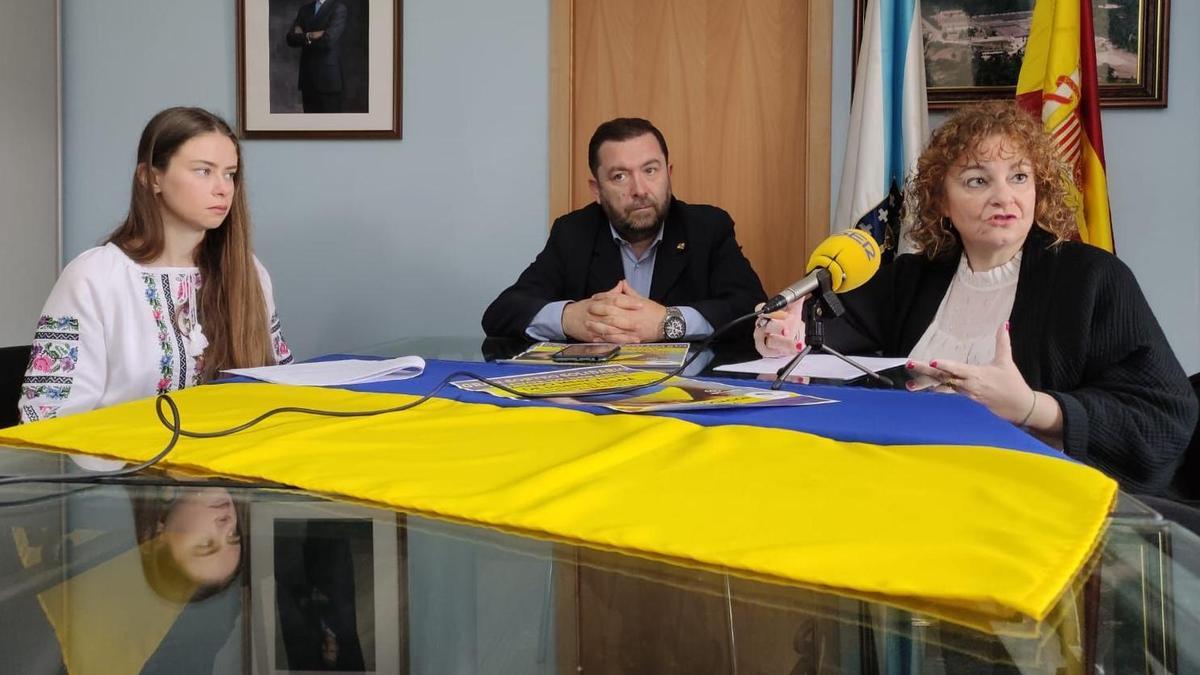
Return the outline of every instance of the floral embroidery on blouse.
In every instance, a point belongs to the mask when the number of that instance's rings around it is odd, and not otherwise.
[[[286,341],[282,335],[281,324],[277,315],[273,313],[270,319],[270,331],[273,350],[277,360],[277,363],[281,365],[290,363],[294,360],[289,347]]]
[[[154,275],[150,274],[143,274],[142,278],[145,285],[145,297],[152,310],[153,316],[158,329],[157,337],[162,355],[159,362],[160,379],[156,386],[157,394],[170,392],[173,373],[173,349],[170,339],[170,332],[166,322]]]
[[[22,394],[27,398],[42,398],[54,400],[60,400],[68,398],[71,389],[70,385],[40,385],[32,386],[26,383],[22,388]]]
[[[38,321],[36,329],[38,331],[50,330],[69,331],[78,333],[79,327],[79,322],[77,318],[73,316],[52,317],[43,314]]]
[[[171,291],[170,276],[164,272],[160,277],[163,292],[166,303],[167,316],[172,318],[173,335],[178,353],[178,376],[177,389],[182,389],[188,386],[188,375],[187,370],[188,364],[187,357],[188,351],[185,345],[183,333],[179,329],[175,320],[178,316],[175,305],[175,301]],[[180,276],[180,280],[184,279]]]
[[[38,398],[61,401],[69,396],[79,356],[79,320],[71,315],[55,317],[43,315],[38,319],[30,354],[30,359],[22,387],[22,395],[28,399]],[[30,406],[25,406],[27,416],[32,413],[38,418],[53,417],[59,406],[51,404],[41,404],[36,411]]]
[[[25,421],[30,422],[37,421],[41,419],[49,419],[57,416],[57,412],[60,406],[48,404],[41,404],[33,405],[27,404],[20,407]]]
[[[199,273],[185,273],[178,278],[178,285],[175,291],[175,303],[174,320],[175,326],[188,344],[192,360],[192,370],[189,386],[199,386],[204,366],[204,350],[207,346],[207,341],[202,339],[202,328],[199,324],[199,307],[193,305],[199,303],[199,292],[202,286],[202,279]]]
[[[78,345],[67,342],[57,342],[40,340],[31,346],[30,370],[35,373],[45,374],[56,373],[69,373],[74,371],[79,356]]]

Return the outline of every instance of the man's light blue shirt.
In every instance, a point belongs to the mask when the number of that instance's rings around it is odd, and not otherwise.
[[[663,237],[663,227],[660,227],[656,237],[639,259],[635,254],[632,245],[618,234],[610,223],[610,229],[614,242],[620,250],[625,280],[636,292],[645,297],[649,297],[654,268],[658,249]],[[535,340],[549,341],[566,339],[562,326],[562,310],[571,300],[562,300],[548,303],[537,313],[526,330],[526,335]],[[711,335],[714,329],[710,323],[694,308],[680,305],[679,309],[685,321],[685,340],[699,340]]]

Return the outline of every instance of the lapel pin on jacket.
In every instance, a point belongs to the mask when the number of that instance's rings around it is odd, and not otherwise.
[[[676,250],[681,252],[685,251],[686,247],[686,242],[685,242],[680,241],[676,246]]]

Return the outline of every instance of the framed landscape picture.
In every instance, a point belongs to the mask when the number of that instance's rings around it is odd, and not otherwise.
[[[249,138],[401,138],[401,102],[402,0],[237,0],[238,91],[239,120],[242,136]]]
[[[921,26],[924,43],[929,106],[935,109],[951,108],[962,102],[991,98],[1013,98],[1023,56],[1035,0],[921,0]],[[1100,104],[1105,107],[1167,107],[1167,69],[1169,22],[1169,0],[1092,0]],[[856,64],[867,0],[855,0],[854,60]]]

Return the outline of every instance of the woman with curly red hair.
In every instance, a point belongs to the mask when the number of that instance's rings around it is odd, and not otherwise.
[[[1194,428],[1198,408],[1195,396],[1130,270],[1111,253],[1071,240],[1076,230],[1073,206],[1068,199],[1069,169],[1058,157],[1040,122],[1010,102],[992,101],[961,107],[932,137],[908,189],[906,207],[916,254],[900,255],[864,287],[843,295],[848,315],[827,327],[826,340],[843,351],[909,357],[909,370],[938,384],[938,390],[963,394],[1118,479],[1127,490],[1156,494],[1166,490]],[[756,329],[756,347],[767,357],[795,353],[805,334],[797,303]]]

